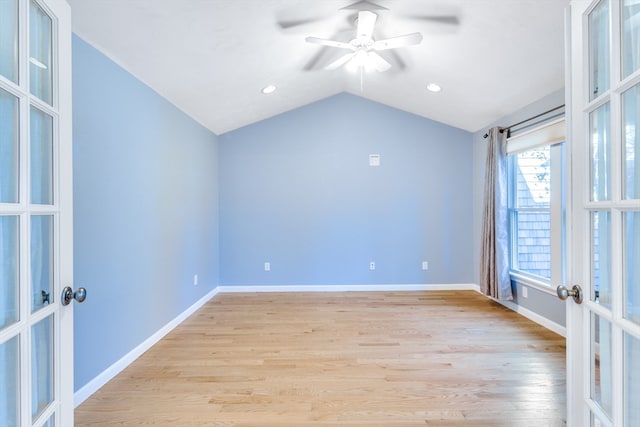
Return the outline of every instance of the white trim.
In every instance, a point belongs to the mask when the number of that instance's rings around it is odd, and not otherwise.
[[[145,352],[149,349],[211,299],[220,292],[219,288],[215,288],[200,299],[175,318],[128,353],[86,384],[74,394],[74,406],[76,408],[108,382],[132,363]]]
[[[250,285],[239,285],[235,286],[224,285],[217,288],[221,293],[239,293],[262,292],[344,292],[361,291],[365,292],[380,291],[443,291],[466,290],[472,290],[479,291],[479,286],[475,284],[363,284],[361,285],[258,285],[254,286]]]
[[[566,338],[566,329],[565,327],[542,316],[528,309],[521,306],[510,301],[506,301],[498,300],[494,298],[489,298],[495,301],[519,314],[540,325]]]
[[[556,289],[552,288],[551,284],[548,284],[540,280],[518,273],[511,271],[510,276],[512,281],[522,286],[525,286],[536,289],[540,291],[549,295],[556,296]]]

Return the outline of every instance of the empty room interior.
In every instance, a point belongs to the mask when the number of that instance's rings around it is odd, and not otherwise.
[[[4,260],[11,260],[11,227],[27,231],[17,264],[3,260],[0,296],[11,302],[10,275],[30,277],[29,293],[44,272],[33,267],[44,256],[53,266],[51,294],[38,288],[31,311],[27,302],[18,302],[26,326],[0,300],[0,414],[11,426],[65,426],[64,362],[71,359],[75,426],[567,426],[568,393],[590,395],[580,410],[593,426],[640,426],[640,413],[627,403],[640,397],[640,136],[634,130],[640,113],[640,3],[633,0],[598,0],[586,13],[589,29],[622,26],[610,54],[623,56],[582,109],[595,118],[611,102],[606,114],[627,125],[626,135],[612,126],[612,169],[599,169],[602,150],[609,150],[602,115],[583,126],[591,132],[592,202],[584,202],[593,265],[583,289],[573,286],[578,258],[576,196],[585,186],[575,171],[570,118],[572,62],[570,0],[64,0],[70,11],[71,150],[67,168],[64,155],[52,154],[54,187],[72,172],[72,246],[64,243],[64,216],[50,231],[61,252],[42,250],[35,240],[49,211],[34,201],[42,169],[31,142],[28,161],[16,160],[31,176],[16,192],[32,199],[23,212],[12,200],[8,133],[0,130],[0,235]],[[53,15],[60,0],[0,0],[0,36],[30,39],[30,52],[16,69],[15,79],[0,62],[0,112],[8,118],[13,97],[26,119],[18,126],[30,135],[39,135],[40,111],[57,118],[55,95],[48,105],[45,94],[27,88],[22,96],[22,68],[34,78],[56,62],[32,47],[43,34],[9,25],[12,12],[33,27],[38,21],[55,33],[64,23]],[[72,309],[72,345],[66,355],[40,361],[37,324],[49,311],[61,329]],[[590,356],[583,360],[591,395],[567,383],[567,360],[589,347]],[[590,319],[581,336],[594,339],[570,348],[568,319]],[[65,353],[65,338],[53,325],[51,354]],[[72,284],[57,279],[58,262],[72,267]],[[612,339],[610,354],[600,343]]]

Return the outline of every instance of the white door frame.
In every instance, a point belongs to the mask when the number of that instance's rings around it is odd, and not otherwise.
[[[56,33],[58,48],[58,108],[59,116],[58,145],[59,149],[58,158],[59,172],[58,177],[59,189],[58,193],[60,209],[59,224],[60,229],[59,248],[60,259],[58,265],[60,273],[59,281],[60,287],[74,286],[73,267],[73,193],[72,110],[72,55],[71,10],[66,0],[45,0],[56,14],[58,24]],[[60,350],[56,352],[60,363],[57,369],[60,391],[60,426],[74,426],[74,338],[73,303],[61,308],[59,316],[60,321],[58,345]],[[58,297],[62,290],[58,289]]]

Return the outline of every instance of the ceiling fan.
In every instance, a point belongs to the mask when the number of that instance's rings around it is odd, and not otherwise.
[[[324,68],[328,70],[334,70],[344,65],[351,69],[357,70],[358,69],[368,71],[374,69],[380,72],[384,72],[391,68],[391,64],[376,52],[418,44],[422,41],[422,37],[421,33],[417,32],[381,40],[373,40],[373,33],[377,18],[377,14],[367,10],[362,10],[358,12],[357,23],[357,36],[348,43],[339,41],[315,37],[308,37],[305,39],[308,43],[348,50],[350,51],[331,63]]]

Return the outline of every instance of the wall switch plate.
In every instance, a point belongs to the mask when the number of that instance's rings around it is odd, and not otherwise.
[[[423,261],[422,264],[422,270],[428,270],[429,267],[428,262],[429,261]]]
[[[369,268],[371,271],[375,270],[375,262],[370,262]]]
[[[369,165],[372,166],[380,166],[380,155],[378,154],[370,154],[369,157]]]
[[[270,271],[270,262],[265,262],[264,265],[264,271]]]
[[[193,278],[193,282],[194,286],[197,286],[198,284],[198,275],[196,274],[194,274]]]
[[[522,297],[524,298],[528,298],[528,287],[524,286],[522,286]]]

